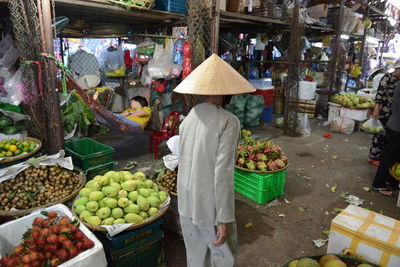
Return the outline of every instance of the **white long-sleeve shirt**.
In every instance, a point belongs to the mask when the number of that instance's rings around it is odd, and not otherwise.
[[[240,135],[240,123],[237,117],[220,107],[209,103],[203,103],[194,107],[182,123],[180,127],[180,155],[177,187],[178,199],[178,208],[180,215],[192,219],[193,223],[197,225],[216,225],[219,223],[227,223],[235,221],[235,216],[234,193],[233,182],[236,151]]]

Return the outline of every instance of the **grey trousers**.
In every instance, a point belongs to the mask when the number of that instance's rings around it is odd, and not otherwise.
[[[229,235],[224,244],[218,247],[214,247],[212,243],[216,240],[216,226],[202,226],[194,225],[191,219],[186,217],[180,216],[180,221],[185,244],[187,259],[187,267],[230,267],[234,265],[237,248],[237,234],[236,223],[231,223],[228,231]]]

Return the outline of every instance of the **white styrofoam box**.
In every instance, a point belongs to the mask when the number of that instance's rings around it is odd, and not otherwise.
[[[350,205],[332,220],[328,246],[327,253],[340,253],[347,248],[352,253],[364,258],[373,263],[383,267],[396,267],[400,266],[400,237],[398,231],[400,225],[400,221],[394,219],[353,205]]]
[[[13,248],[20,244],[23,235],[28,228],[31,228],[33,221],[36,217],[45,217],[39,212],[44,211],[57,211],[58,214],[62,216],[67,216],[73,220],[74,217],[70,210],[63,204],[59,204],[43,209],[38,209],[28,215],[13,221],[0,225],[0,257],[5,254],[12,252]],[[83,252],[71,259],[58,266],[63,267],[85,267],[89,266],[106,267],[107,263],[102,243],[95,236],[82,222],[79,227],[79,228],[88,238],[94,242],[94,247]]]
[[[329,107],[328,116],[328,123],[331,123],[334,118],[340,117],[340,115],[341,105],[332,102],[328,102]]]
[[[315,94],[317,86],[317,83],[315,82],[301,81],[299,81],[299,85],[298,98],[300,99],[307,100],[311,100],[315,99]]]
[[[341,107],[340,113],[340,117],[342,117],[352,119],[358,121],[363,121],[367,119],[368,117],[368,109],[351,109],[343,107]]]

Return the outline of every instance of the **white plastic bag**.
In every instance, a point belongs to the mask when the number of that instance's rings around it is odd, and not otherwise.
[[[309,119],[306,113],[305,113],[300,117],[299,118],[299,132],[301,135],[302,136],[310,136],[311,134],[311,128],[310,124]]]
[[[18,106],[21,102],[23,99],[23,95],[24,85],[22,81],[22,73],[20,69],[11,77],[11,78],[6,81],[4,88],[6,90],[7,94],[7,98],[2,99],[2,101],[10,104]]]
[[[348,134],[349,135],[353,133],[355,124],[355,121],[351,119],[339,117],[333,119],[331,124],[330,131],[335,132]]]
[[[172,63],[174,45],[172,40],[168,40],[168,41],[164,49],[162,45],[156,45],[156,46],[152,60],[148,63],[148,70],[151,78],[156,79],[169,79],[173,77],[173,61]]]
[[[99,62],[101,66],[103,71],[107,77],[117,77],[124,76],[125,74],[124,53],[120,46],[119,48],[114,49],[108,48],[103,50],[101,53],[99,57]]]
[[[385,130],[383,125],[380,121],[379,119],[370,118],[370,119],[363,123],[361,127],[362,130],[368,133],[375,134],[385,134]]]

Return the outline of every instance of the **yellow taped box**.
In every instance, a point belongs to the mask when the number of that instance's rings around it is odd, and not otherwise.
[[[353,205],[350,205],[332,220],[328,248],[327,253],[339,253],[347,249],[353,253],[375,264],[385,267],[400,267],[400,221],[391,218]]]

